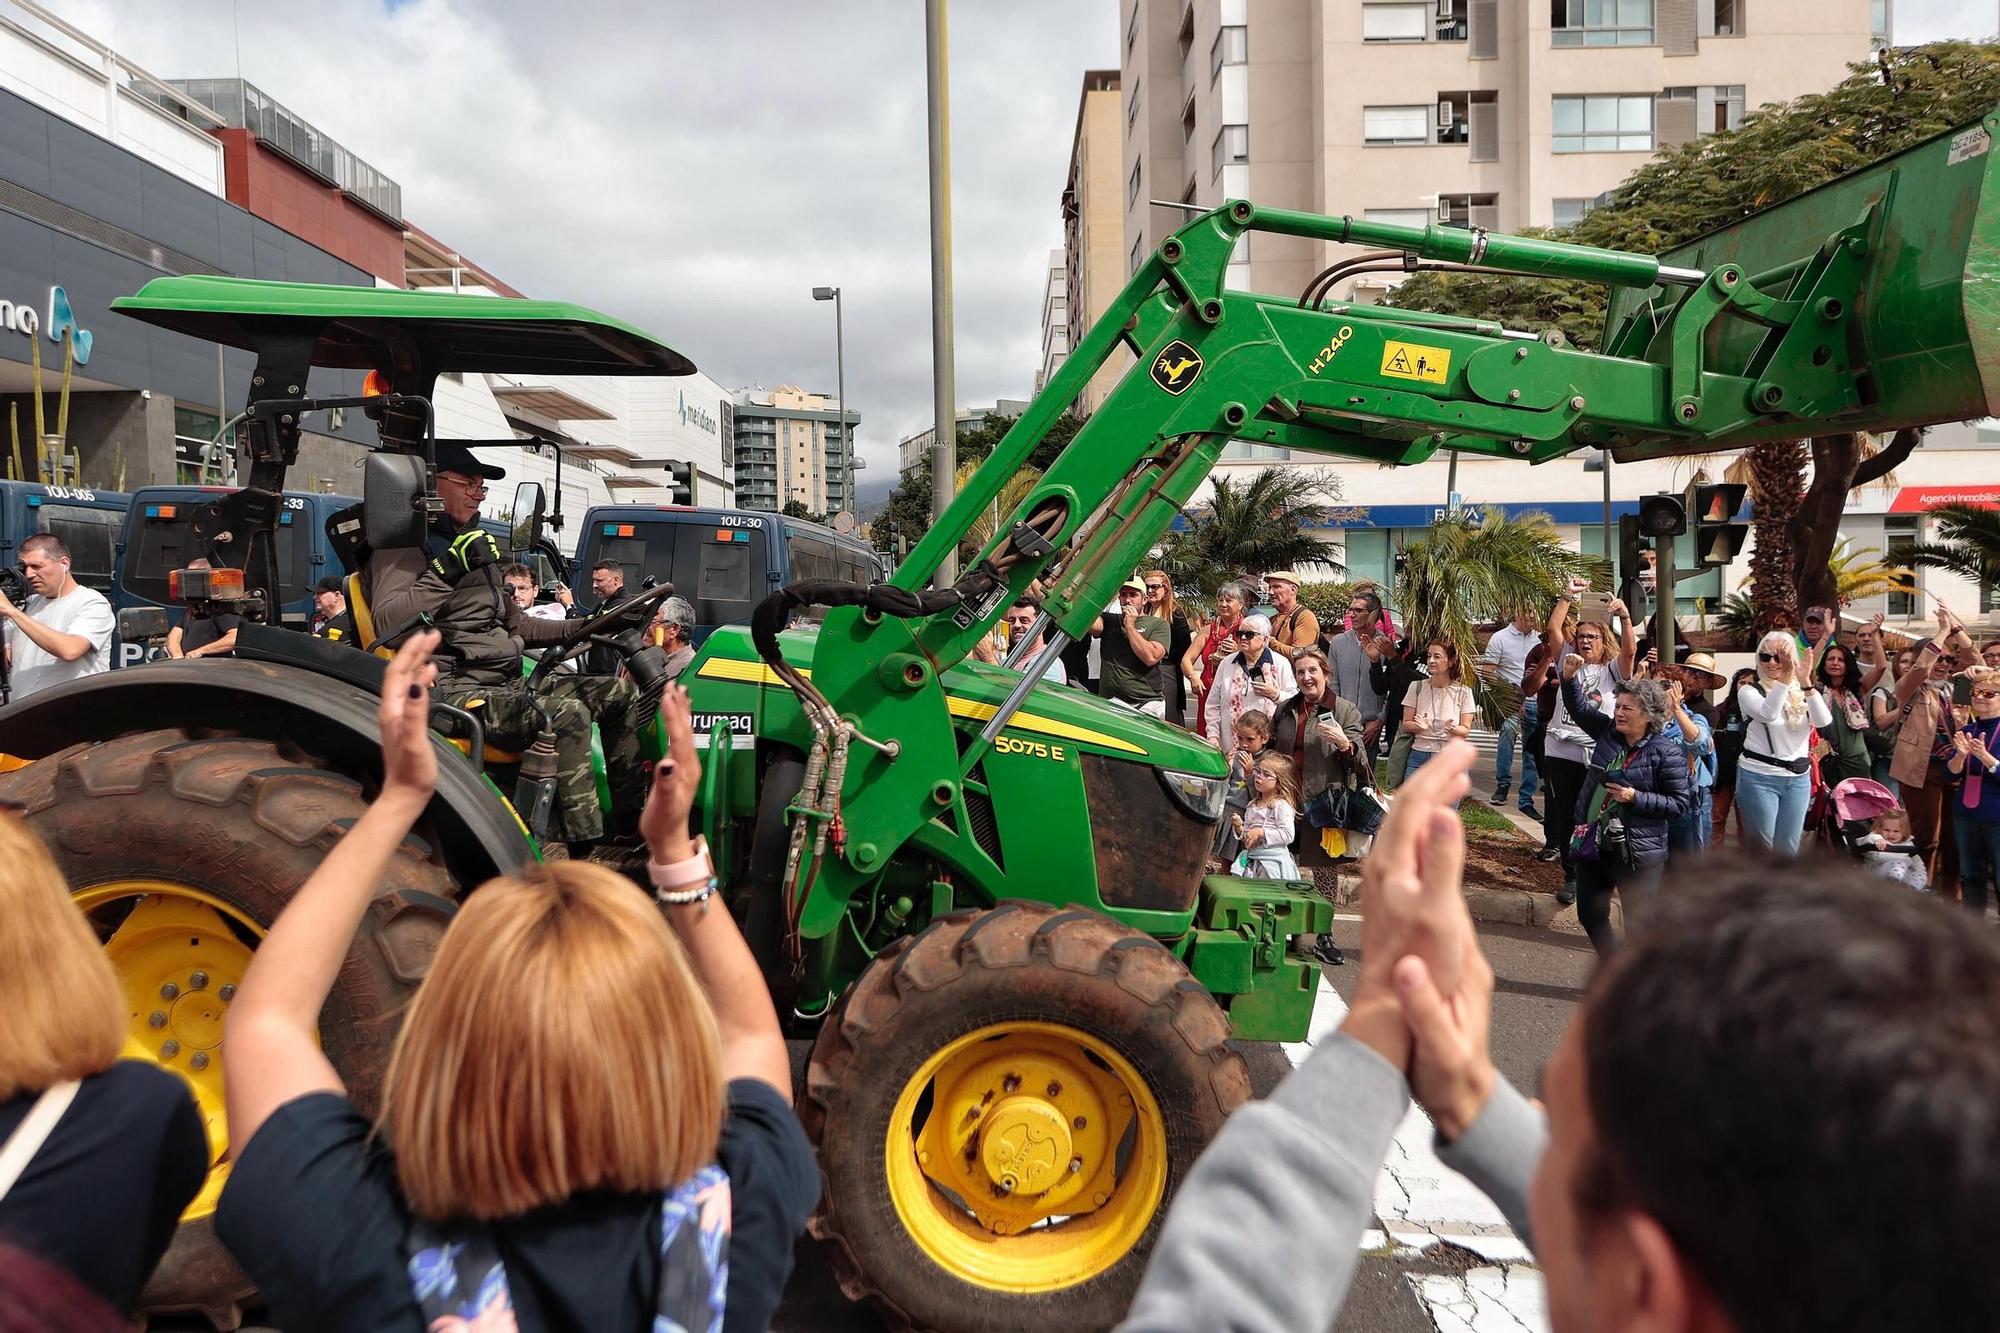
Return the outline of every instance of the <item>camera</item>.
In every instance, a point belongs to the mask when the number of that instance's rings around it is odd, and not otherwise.
[[[17,606],[24,604],[30,594],[24,576],[16,569],[9,567],[0,567],[0,593],[4,593],[7,598]]]

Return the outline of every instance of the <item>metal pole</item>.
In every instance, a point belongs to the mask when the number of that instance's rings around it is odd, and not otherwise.
[[[926,0],[926,36],[934,377],[933,520],[941,519],[955,495],[955,403],[950,189],[947,0]],[[944,587],[956,582],[957,556],[955,543],[944,553],[933,579],[933,586]]]
[[[1452,450],[1449,455],[1447,489],[1447,499],[1446,510],[1448,515],[1455,516],[1456,511],[1453,505],[1453,497],[1457,494],[1456,479],[1459,457],[1457,450]]]
[[[1602,451],[1603,509],[1603,551],[1607,559],[1613,562],[1613,586],[1616,588],[1618,573],[1615,567],[1615,550],[1612,517],[1611,455],[1608,449]]]
[[[851,466],[852,442],[845,409],[844,386],[844,347],[842,327],[842,306],[841,289],[837,287],[833,290],[836,315],[837,401],[840,436],[842,446],[839,456],[843,497],[842,508],[850,511],[855,507],[852,493]]]
[[[1671,665],[1675,660],[1675,636],[1677,627],[1676,574],[1676,539],[1670,535],[1655,539],[1656,569],[1655,620],[1657,627],[1657,647],[1660,665]]]

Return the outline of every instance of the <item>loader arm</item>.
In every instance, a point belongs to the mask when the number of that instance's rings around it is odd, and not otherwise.
[[[880,868],[974,766],[1011,711],[1005,704],[971,745],[959,745],[938,675],[963,659],[1008,604],[1040,576],[1051,629],[1077,638],[1194,495],[1230,441],[1392,464],[1421,463],[1441,449],[1540,463],[1583,447],[1608,448],[1619,458],[1724,450],[1829,431],[1884,430],[1988,414],[2000,405],[2000,360],[1985,312],[2000,310],[2000,155],[1986,152],[2000,115],[1931,141],[1686,246],[1673,260],[1443,226],[1411,227],[1230,204],[1190,221],[1147,260],[896,573],[894,587],[917,594],[1102,365],[1124,346],[1137,361],[982,550],[954,605],[906,618],[852,605],[829,612],[813,653],[813,685],[862,733],[897,741],[896,754],[858,751],[841,787],[848,828],[868,830],[821,872],[801,923],[807,936],[832,927],[847,891]],[[1238,243],[1254,232],[1393,251],[1410,268],[1440,265],[1605,283],[1615,291],[1603,353],[1475,319],[1227,290],[1224,275]],[[1031,519],[1050,547],[1022,536]]]

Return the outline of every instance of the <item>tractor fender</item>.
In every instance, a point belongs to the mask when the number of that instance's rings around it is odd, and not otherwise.
[[[213,658],[150,663],[94,675],[48,689],[0,710],[0,753],[32,761],[79,743],[168,726],[191,727],[296,744],[332,768],[375,790],[383,777],[376,697],[352,684],[295,667],[255,661]],[[536,859],[533,845],[511,806],[460,753],[441,746],[437,787],[429,813],[454,882],[468,887],[520,868]]]

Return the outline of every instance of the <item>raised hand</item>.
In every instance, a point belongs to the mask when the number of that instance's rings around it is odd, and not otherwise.
[[[1571,653],[1564,656],[1561,668],[1564,680],[1575,678],[1584,664],[1584,660],[1579,654]]]
[[[1470,932],[1464,938],[1458,963],[1459,983],[1454,993],[1441,993],[1425,960],[1412,954],[1397,961],[1392,972],[1395,991],[1414,1044],[1408,1075],[1413,1095],[1429,1114],[1441,1135],[1449,1142],[1464,1134],[1483,1108],[1498,1078],[1490,1056],[1490,1017],[1495,975]]]
[[[429,660],[441,641],[441,633],[426,629],[407,638],[385,671],[378,712],[384,767],[383,798],[408,801],[420,806],[428,803],[438,781],[436,756],[429,730],[429,689],[436,677],[436,667]]]
[[[661,695],[659,714],[668,739],[668,754],[653,767],[652,783],[639,824],[653,860],[665,864],[685,860],[694,854],[689,829],[689,817],[702,768],[694,743],[689,698],[685,687],[669,683]]]

